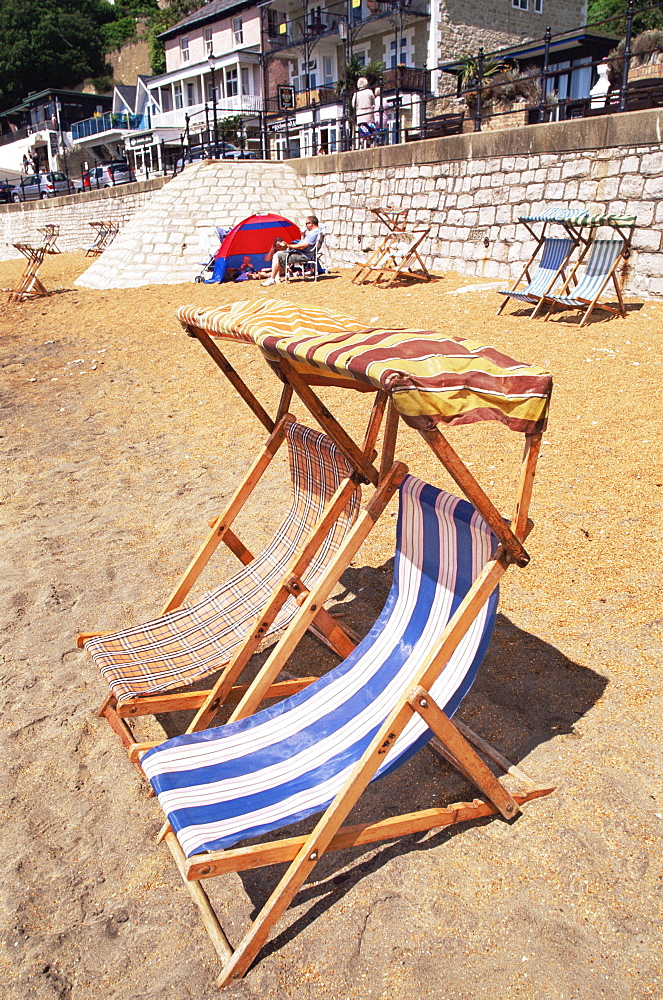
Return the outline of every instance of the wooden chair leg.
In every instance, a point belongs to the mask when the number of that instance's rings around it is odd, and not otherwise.
[[[505,819],[512,819],[519,810],[519,806],[448,717],[442,711],[432,698],[429,692],[422,687],[418,687],[408,695],[408,702],[414,710],[420,714],[437,738],[461,766],[462,773],[470,778],[473,782],[493,803]]]

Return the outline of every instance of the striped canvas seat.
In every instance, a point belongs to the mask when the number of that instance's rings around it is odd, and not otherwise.
[[[551,306],[546,320],[556,307],[577,309],[585,311],[579,326],[584,325],[595,307],[626,317],[626,312],[619,283],[616,276],[616,269],[626,250],[626,242],[622,239],[599,239],[592,243],[591,252],[584,272],[572,294],[562,295],[547,294],[544,300]],[[619,303],[618,308],[599,302],[605,288],[611,280]]]
[[[572,238],[546,238],[541,260],[530,282],[522,290],[501,290],[497,293],[525,303],[535,304],[540,301],[541,297],[551,291],[559,278],[576,244]]]
[[[614,265],[621,253],[624,245],[622,240],[606,240],[595,240],[592,246],[592,251],[585,270],[573,294],[561,296],[550,294],[549,298],[560,305],[584,307],[600,294],[610,277]]]
[[[351,771],[431,653],[433,647],[495,548],[495,537],[472,505],[409,475],[401,485],[393,584],[384,609],[370,633],[343,663],[298,694],[245,719],[205,731],[174,738],[147,752],[140,761],[187,857],[206,851],[219,849],[302,819],[325,808],[337,795]],[[471,686],[492,634],[497,604],[496,588],[485,602],[428,690],[445,713],[452,715]],[[393,770],[425,744],[432,733],[416,713],[396,740],[375,777]]]
[[[154,620],[107,635],[90,639],[85,644],[119,702],[136,695],[146,695],[188,685],[220,668],[228,661],[280,582],[293,555],[304,542],[342,480],[352,473],[350,465],[329,438],[290,419],[287,430],[287,438],[293,494],[291,509],[270,544],[252,561],[227,581],[194,604],[174,610]],[[305,587],[312,588],[332,559],[357,517],[360,499],[358,487],[302,576]],[[273,638],[287,627],[299,608],[291,595],[264,636]]]

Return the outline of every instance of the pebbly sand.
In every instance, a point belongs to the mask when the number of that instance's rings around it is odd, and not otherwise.
[[[255,282],[234,286],[183,285],[97,293],[72,284],[88,263],[80,253],[48,258],[39,272],[52,297],[18,305],[0,304],[3,480],[2,626],[2,955],[0,996],[20,1000],[203,1000],[217,996],[215,956],[166,849],[154,841],[163,816],[108,726],[94,716],[105,689],[86,653],[75,648],[75,633],[140,621],[156,613],[207,527],[244,472],[262,430],[199,346],[184,336],[174,316],[177,305],[272,295],[342,310],[367,322],[434,329],[483,339],[520,359],[548,366],[556,380],[532,507],[531,566],[506,574],[495,636],[477,682],[459,714],[539,780],[557,785],[556,794],[530,804],[515,825],[489,821],[324,858],[247,977],[224,992],[228,998],[499,1000],[643,1000],[663,995],[661,947],[663,815],[661,708],[662,425],[659,416],[663,303],[629,301],[628,319],[598,317],[583,331],[569,314],[544,324],[514,306],[498,318],[494,285],[448,273],[429,284],[382,291],[351,286],[349,271],[323,282],[262,291]],[[427,749],[406,767],[377,785],[354,819],[472,797],[472,790]],[[376,616],[389,586],[395,519],[385,516],[329,601],[363,634]],[[453,430],[448,435],[503,509],[509,510],[520,438],[494,424]],[[274,867],[206,883],[233,942],[282,872]],[[237,533],[257,547],[277,524],[287,497],[277,478],[262,486]],[[278,386],[255,350],[231,345],[226,353],[273,413]],[[398,453],[417,474],[448,487],[443,471],[413,431],[403,430]],[[329,391],[324,397],[356,429],[367,415],[366,397]],[[288,666],[295,673],[327,669],[333,660],[308,639]],[[21,272],[22,261],[0,263],[0,286],[9,288]],[[232,557],[220,553],[203,585],[233,567]],[[157,723],[143,721],[136,731],[148,735]]]

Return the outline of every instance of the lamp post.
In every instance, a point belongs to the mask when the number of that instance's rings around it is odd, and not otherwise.
[[[214,157],[218,159],[218,133],[217,110],[216,84],[215,77],[215,57],[212,51],[207,58],[211,73],[212,85],[213,119],[214,143]]]
[[[342,114],[342,119],[339,137],[341,150],[347,149],[347,140],[346,133],[347,127],[348,105],[347,71],[348,55],[347,51],[348,37],[348,22],[341,18],[338,24],[338,33],[342,43],[343,73]]]

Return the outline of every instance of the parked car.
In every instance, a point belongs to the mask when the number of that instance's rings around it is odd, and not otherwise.
[[[233,159],[256,159],[257,155],[254,151],[240,148],[231,143],[218,141],[217,145],[218,153],[218,158]],[[214,146],[212,142],[209,154],[207,148],[204,149],[197,147],[190,151],[183,159],[179,158],[176,164],[176,172],[182,171],[183,167],[194,161],[207,158],[214,158]]]
[[[135,175],[126,161],[114,161],[109,163],[97,165],[84,172],[81,181],[77,183],[77,191],[112,187],[118,185],[128,183],[136,180]]]
[[[12,201],[16,203],[32,200],[44,199],[75,192],[75,186],[63,172],[58,171],[39,174],[30,174],[22,178],[12,191]]]
[[[13,185],[5,180],[0,180],[0,202],[8,203],[12,201],[12,195]]]
[[[228,142],[223,143],[219,142],[218,145],[219,158],[244,159],[257,159],[257,154],[253,151],[240,148]]]

